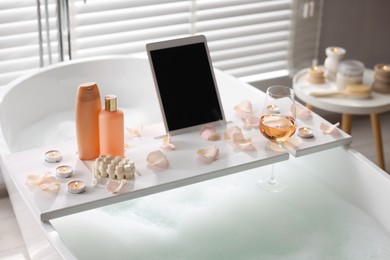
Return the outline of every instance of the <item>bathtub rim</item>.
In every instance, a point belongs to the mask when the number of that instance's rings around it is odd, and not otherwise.
[[[3,101],[7,96],[13,88],[27,80],[42,73],[46,72],[60,68],[72,66],[72,65],[86,63],[98,61],[117,60],[126,60],[130,59],[147,60],[147,56],[142,54],[130,54],[128,55],[106,55],[94,57],[90,57],[60,62],[36,69],[17,78],[13,80],[0,89],[0,111],[4,109],[3,106]],[[10,140],[6,140],[3,127],[0,124],[0,154],[7,154],[12,153],[9,143]],[[0,175],[0,184],[1,182],[1,173]]]

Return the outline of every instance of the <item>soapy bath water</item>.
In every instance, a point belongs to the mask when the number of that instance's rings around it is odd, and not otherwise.
[[[270,170],[268,166],[216,179],[93,210],[53,220],[52,224],[65,242],[78,259],[162,259],[315,259],[390,259],[390,236],[376,220],[328,188],[309,173],[290,162],[279,163],[275,168],[289,183],[289,188],[280,193],[268,193],[259,189],[256,184],[260,174],[264,174]],[[293,170],[294,176],[288,175]]]
[[[121,203],[60,218],[51,221],[63,241],[78,259],[225,259],[268,259],[390,259],[390,235],[375,219],[330,189],[312,174],[287,160],[274,166],[278,177],[284,177],[290,186],[282,193],[268,193],[259,189],[256,184],[261,174],[270,172],[270,166],[263,167]],[[20,132],[15,139],[12,150],[15,151],[75,141],[74,116],[72,110],[43,119]],[[145,116],[135,112],[131,116],[139,115],[139,120],[125,121],[126,127],[147,124],[140,119]],[[126,111],[127,116],[132,111]]]
[[[11,151],[14,152],[31,149],[44,146],[55,147],[56,145],[67,144],[72,144],[76,145],[75,116],[75,111],[71,110],[48,116],[34,123],[17,133],[11,145]],[[146,115],[144,110],[137,108],[123,108],[125,116],[125,127],[135,128],[141,126],[154,123],[162,122],[161,115],[157,114],[151,117]]]

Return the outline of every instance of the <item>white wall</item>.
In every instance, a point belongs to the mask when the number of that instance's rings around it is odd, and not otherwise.
[[[320,43],[319,61],[323,62],[325,58],[325,48],[329,46],[339,46],[345,48],[347,52],[346,58],[359,60],[365,64],[366,68],[373,68],[374,65],[380,63],[390,63],[390,0],[325,0]]]

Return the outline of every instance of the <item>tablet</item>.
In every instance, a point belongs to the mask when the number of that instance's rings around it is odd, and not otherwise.
[[[159,42],[149,43],[146,46],[149,60],[160,104],[166,132],[172,135],[193,131],[206,124],[216,125],[226,123],[209,53],[206,38],[202,35],[201,35]]]

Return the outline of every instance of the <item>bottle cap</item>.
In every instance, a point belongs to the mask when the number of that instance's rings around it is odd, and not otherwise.
[[[105,110],[108,111],[112,112],[117,110],[117,97],[114,95],[106,95],[105,98]]]
[[[100,99],[100,95],[98,87],[96,83],[94,82],[87,82],[79,85],[78,93],[78,97],[80,101],[90,101],[98,99]]]

